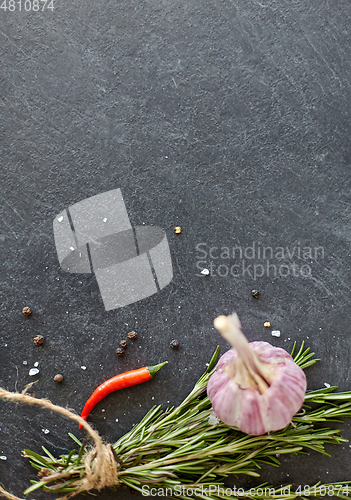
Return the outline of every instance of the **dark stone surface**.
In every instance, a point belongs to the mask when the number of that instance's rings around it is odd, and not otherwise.
[[[211,326],[215,315],[237,311],[250,340],[267,340],[290,350],[293,341],[305,340],[323,361],[308,371],[310,389],[328,382],[350,390],[350,201],[351,3],[347,0],[264,1],[228,0],[174,2],[144,0],[54,2],[54,12],[0,11],[0,112],[1,180],[0,187],[1,297],[0,386],[20,391],[32,380],[27,371],[38,360],[40,369],[34,394],[79,411],[96,385],[120,371],[169,360],[169,365],[151,382],[110,396],[94,410],[91,421],[105,438],[113,442],[141,418],[153,403],[176,405],[183,399],[204,369],[217,343],[225,350],[227,346]],[[60,269],[54,245],[52,225],[55,216],[69,206],[91,196],[120,187],[133,226],[157,226],[166,230],[173,261],[174,279],[157,294],[123,308],[105,312],[94,275],[67,274]],[[39,451],[41,443],[57,454],[72,447],[67,431],[83,436],[75,425],[46,412],[0,402],[0,452],[9,458],[0,462],[0,483],[19,497],[35,473],[20,453],[23,447]],[[316,455],[283,458],[281,469],[263,468],[262,480],[278,485],[289,480],[301,485],[350,479],[349,445],[331,451],[334,459]],[[214,258],[195,249],[201,242],[210,247],[241,247],[243,251],[255,243],[255,258],[247,249],[245,265],[268,265],[258,254],[257,247],[287,248],[295,255],[268,259],[277,269],[278,277],[257,266],[258,277],[250,276],[252,268],[236,277],[225,276],[226,266],[241,265],[238,259]],[[115,349],[130,330],[137,330],[139,339],[128,347],[124,358],[116,358]],[[282,335],[274,339],[263,324],[267,319]],[[45,344],[37,347],[32,340],[35,334],[45,335]],[[212,276],[199,276],[199,268],[212,266]],[[28,304],[34,313],[29,317],[22,316],[21,309]],[[56,372],[65,375],[61,386],[52,380]],[[312,247],[312,256],[297,253],[299,248]],[[173,337],[181,343],[178,351],[169,348]],[[105,491],[98,498],[116,498],[117,493]],[[120,498],[133,498],[127,489],[119,491]],[[254,287],[262,293],[257,301],[250,294]],[[342,425],[346,438],[351,436],[349,423]],[[183,228],[179,236],[172,231],[177,224]],[[252,480],[244,480],[246,485],[258,484]]]

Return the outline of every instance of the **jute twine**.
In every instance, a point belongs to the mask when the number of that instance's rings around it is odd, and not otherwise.
[[[39,405],[61,414],[81,424],[94,441],[95,446],[90,450],[85,459],[84,465],[85,469],[85,475],[75,483],[78,489],[61,499],[66,499],[84,491],[94,490],[92,489],[100,490],[106,487],[119,485],[117,469],[117,464],[112,445],[103,443],[98,433],[84,420],[81,417],[62,407],[55,405],[50,401],[46,399],[39,399],[24,393],[13,393],[0,388],[0,398],[31,405]],[[13,495],[5,490],[0,485],[0,494],[11,500],[23,500],[18,497]],[[54,480],[55,478],[59,479],[60,475],[56,473],[45,477],[45,481],[50,478]]]

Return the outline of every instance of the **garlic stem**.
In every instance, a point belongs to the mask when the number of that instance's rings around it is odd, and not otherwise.
[[[259,357],[251,348],[248,341],[241,330],[241,324],[236,312],[229,316],[221,315],[214,320],[214,326],[221,334],[236,350],[238,354],[238,358],[235,363],[235,369],[233,366],[233,371],[234,379],[243,389],[249,386],[254,387],[262,394],[268,389],[274,378],[274,367],[270,364],[261,361]]]
[[[245,363],[253,367],[254,363],[252,357],[253,353],[249,346],[249,342],[244,335],[241,330],[241,326],[240,321],[236,313],[234,313],[230,316],[226,316],[222,315],[218,317],[214,320],[214,326],[221,334],[237,351],[239,355]]]

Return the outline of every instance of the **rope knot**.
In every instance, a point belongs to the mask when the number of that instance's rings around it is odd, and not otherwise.
[[[108,444],[96,443],[96,447],[91,450],[87,455],[84,462],[85,470],[85,474],[80,486],[79,491],[88,491],[94,489],[99,491],[105,487],[116,486],[119,484],[117,468],[117,464],[114,451],[112,445]]]
[[[70,485],[77,486],[77,490],[71,492],[57,500],[67,500],[81,492],[88,491],[93,489],[100,490],[104,488],[119,485],[118,474],[118,465],[114,449],[111,444],[104,444],[99,435],[84,419],[65,408],[55,405],[50,401],[46,399],[38,399],[27,394],[13,393],[0,388],[0,399],[2,398],[31,405],[38,405],[44,407],[61,414],[82,425],[94,441],[95,447],[88,452],[84,462],[85,471],[85,475]],[[52,481],[67,479],[71,477],[71,472],[63,471],[53,474],[47,469],[43,468],[39,473],[39,477]],[[23,500],[6,491],[0,485],[0,494],[11,500]]]

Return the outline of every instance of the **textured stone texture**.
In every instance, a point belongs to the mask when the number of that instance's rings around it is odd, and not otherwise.
[[[217,343],[228,348],[211,326],[215,315],[237,311],[250,340],[267,340],[286,348],[304,339],[323,361],[308,371],[310,388],[322,387],[325,381],[350,390],[350,279],[351,217],[350,200],[351,5],[349,0],[279,0],[213,0],[165,1],[161,0],[77,1],[54,0],[54,12],[0,12],[0,122],[1,174],[0,191],[1,295],[0,386],[17,391],[33,380],[27,373],[37,360],[40,371],[34,394],[79,411],[96,385],[120,371],[169,360],[169,364],[152,382],[111,395],[96,407],[90,419],[102,435],[114,441],[142,417],[152,404],[179,404],[203,370]],[[58,213],[86,198],[120,187],[132,226],[159,226],[167,232],[175,272],[171,284],[153,296],[120,309],[105,312],[95,276],[68,274],[60,269],[55,249],[52,224]],[[0,452],[9,458],[0,466],[0,482],[20,497],[35,472],[19,454],[24,447],[40,451],[41,443],[57,454],[74,446],[66,432],[82,435],[74,425],[47,413],[0,402]],[[263,468],[263,480],[279,485],[289,480],[301,484],[350,479],[348,444],[332,451],[337,460],[324,457],[284,457],[281,469]],[[233,265],[243,265],[237,259],[218,258],[218,249],[206,256],[195,247],[242,247],[246,265],[260,264],[253,279],[253,268],[232,268],[238,276],[219,276]],[[139,334],[122,359],[115,356],[115,349],[131,329]],[[258,257],[258,247],[289,248],[283,259]],[[263,324],[267,319],[282,335],[273,339]],[[286,276],[267,276],[267,260]],[[32,339],[37,334],[45,335],[44,345],[36,346]],[[181,343],[178,352],[168,346],[174,337]],[[20,312],[27,304],[34,312],[27,318]],[[55,373],[64,375],[63,385],[53,382]],[[116,498],[116,493],[105,491],[98,498]],[[199,274],[202,267],[211,268],[212,277]],[[120,490],[121,498],[133,498],[128,490]],[[253,288],[261,292],[258,301],[250,295]],[[312,254],[303,256],[302,247],[312,247]],[[344,425],[344,436],[351,436],[349,423]],[[173,227],[182,226],[182,234],[174,234]],[[260,483],[241,479],[247,486]]]

